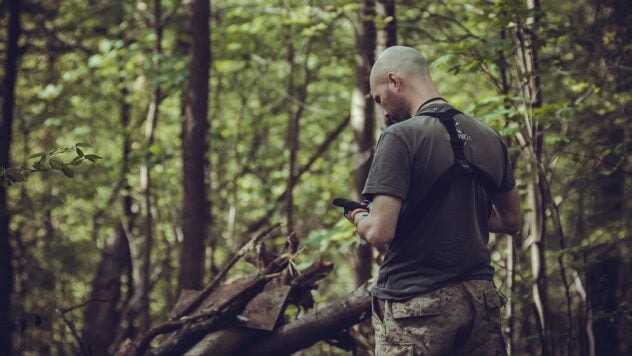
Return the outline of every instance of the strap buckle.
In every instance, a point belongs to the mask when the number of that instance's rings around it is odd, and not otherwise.
[[[467,160],[463,159],[455,159],[466,172],[471,173],[473,172],[473,169],[471,165]]]

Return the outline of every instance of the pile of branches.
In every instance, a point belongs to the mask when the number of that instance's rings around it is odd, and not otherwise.
[[[126,339],[118,349],[117,355],[124,356],[155,355],[202,355],[206,354],[221,355],[247,354],[262,355],[288,354],[309,347],[322,339],[347,350],[354,350],[358,344],[366,349],[369,345],[362,336],[350,328],[370,316],[370,295],[365,285],[341,299],[314,309],[314,302],[311,291],[317,288],[317,282],[325,277],[333,269],[333,265],[318,261],[302,271],[297,270],[293,261],[297,254],[299,243],[294,235],[289,236],[282,250],[277,253],[269,252],[260,240],[278,228],[278,224],[267,229],[250,240],[233,256],[209,284],[202,291],[183,291],[168,321],[153,328],[136,340]],[[229,271],[241,257],[259,267],[259,273],[232,283],[223,283]],[[285,309],[292,304],[299,310],[305,310],[301,317],[289,322],[285,320]]]

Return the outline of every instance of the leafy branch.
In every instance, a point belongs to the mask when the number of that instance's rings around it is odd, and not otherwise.
[[[42,152],[31,155],[28,160],[39,159],[30,167],[24,166],[5,168],[7,167],[0,167],[0,184],[7,188],[13,184],[26,181],[30,175],[35,172],[59,171],[69,178],[74,178],[74,173],[73,166],[78,166],[87,160],[95,164],[97,160],[104,158],[95,154],[88,154],[84,153],[84,148],[93,148],[89,143],[77,143],[70,147],[58,147],[48,152]],[[70,160],[64,161],[63,157],[67,157],[71,153],[75,155]]]

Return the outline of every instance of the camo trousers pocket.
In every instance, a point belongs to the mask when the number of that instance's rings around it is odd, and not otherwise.
[[[414,356],[413,349],[413,344],[403,344],[383,343],[380,344],[376,344],[376,352],[375,356]]]

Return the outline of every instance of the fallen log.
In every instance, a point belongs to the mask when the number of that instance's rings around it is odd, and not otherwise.
[[[308,312],[298,319],[271,332],[253,330],[241,327],[230,327],[208,335],[185,354],[189,356],[214,354],[219,356],[241,354],[248,355],[286,355],[310,347],[319,341],[335,338],[343,331],[369,317],[371,312],[371,296],[366,284],[341,299],[324,305]]]
[[[371,316],[371,296],[366,283],[340,300],[334,301],[309,312],[299,319],[280,328],[253,345],[245,354],[258,355],[275,355],[288,354],[309,347],[321,340],[335,337],[343,330],[348,328]]]

